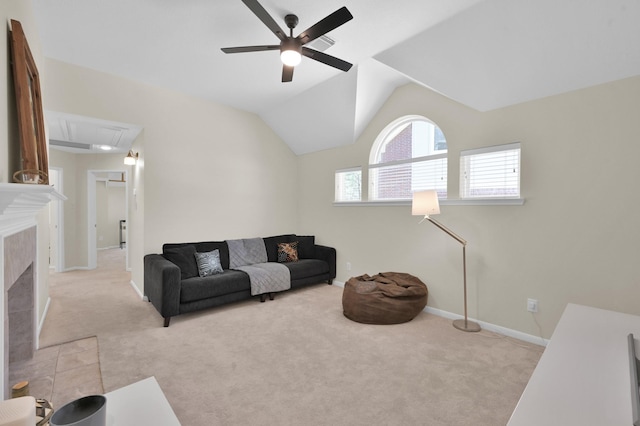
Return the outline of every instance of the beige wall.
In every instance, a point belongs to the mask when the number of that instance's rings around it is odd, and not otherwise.
[[[255,115],[211,102],[52,60],[47,60],[47,81],[52,93],[45,102],[46,109],[141,125],[144,129],[133,149],[140,152],[140,161],[131,170],[131,184],[128,196],[130,217],[129,229],[130,257],[133,281],[141,290],[143,281],[143,257],[145,253],[160,252],[163,243],[263,236],[286,232],[295,232],[297,226],[296,179],[297,162],[295,156],[265,123]],[[77,182],[79,193],[81,182]]]
[[[429,287],[429,306],[449,312],[463,314],[461,245],[428,222],[418,224],[421,218],[411,216],[410,206],[390,207],[333,207],[335,169],[364,165],[363,176],[365,180],[370,149],[378,133],[392,120],[407,114],[421,114],[435,121],[444,131],[449,147],[449,197],[458,197],[459,150],[518,141],[522,142],[522,194],[527,202],[522,206],[443,206],[439,220],[468,241],[469,315],[495,325],[549,338],[566,304],[572,302],[640,315],[640,281],[635,263],[640,257],[640,248],[636,240],[640,233],[640,194],[633,185],[640,180],[640,119],[640,78],[633,78],[485,113],[477,112],[414,84],[401,87],[392,95],[354,145],[299,157],[299,196],[301,232],[321,235],[322,241],[338,248],[338,280],[345,281],[351,276],[394,270],[411,273],[423,279]],[[534,316],[526,311],[526,298],[539,299],[539,313]],[[346,262],[352,262],[352,271],[346,271]]]
[[[0,33],[0,58],[4,58],[0,67],[0,182],[7,183],[11,182],[13,173],[19,169],[19,140],[15,99],[10,60],[9,37],[10,19],[20,20],[41,77],[42,96],[47,97],[47,88],[42,78],[46,73],[34,16],[31,7],[31,2],[22,0],[1,0],[0,5],[0,17],[4,23],[3,29]],[[38,304],[38,323],[42,320],[49,296],[48,282],[49,254],[48,208],[44,208],[37,217],[38,229],[38,266],[37,270]]]

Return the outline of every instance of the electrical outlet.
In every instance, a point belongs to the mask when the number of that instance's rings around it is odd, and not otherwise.
[[[538,312],[538,301],[535,299],[527,299],[527,310],[530,312],[534,313]]]
[[[346,269],[347,271],[351,271],[351,264],[352,263],[348,262],[346,264]]]

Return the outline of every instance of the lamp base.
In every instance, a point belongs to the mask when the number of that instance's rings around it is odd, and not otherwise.
[[[480,325],[472,321],[461,319],[457,320],[453,320],[453,326],[457,329],[468,332],[479,332],[481,329]]]

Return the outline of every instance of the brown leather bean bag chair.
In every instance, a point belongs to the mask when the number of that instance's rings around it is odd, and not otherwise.
[[[427,303],[428,293],[427,287],[420,279],[407,273],[385,272],[373,276],[365,275],[350,278],[345,285],[342,298],[344,314],[347,318],[357,322],[371,324],[396,324],[410,321],[423,310]]]

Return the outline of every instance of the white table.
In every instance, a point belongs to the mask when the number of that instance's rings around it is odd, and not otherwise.
[[[640,316],[631,315],[578,305],[568,304],[543,355],[530,379],[507,426],[591,426],[632,426],[632,416],[627,334],[634,333],[637,348],[640,337]]]
[[[154,376],[105,394],[107,398],[107,426],[136,426],[143,425],[166,426],[181,426],[179,422]]]

